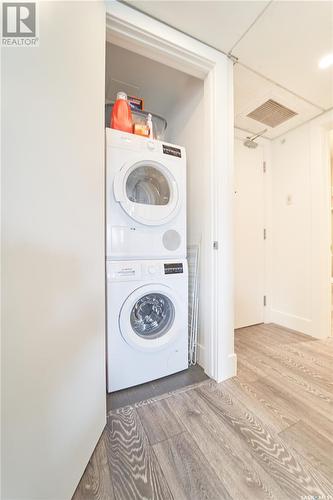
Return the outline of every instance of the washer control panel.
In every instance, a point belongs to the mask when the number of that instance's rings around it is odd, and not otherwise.
[[[165,264],[164,265],[164,274],[179,274],[184,272],[183,267],[183,263],[167,263]]]
[[[107,277],[108,281],[115,282],[142,281],[147,280],[158,281],[166,275],[187,275],[187,269],[186,260],[175,262],[166,261],[168,262],[155,260],[149,261],[107,261]]]
[[[117,262],[113,261],[107,263],[107,279],[114,282],[129,281],[135,281],[141,279],[142,273],[141,266],[139,262]]]

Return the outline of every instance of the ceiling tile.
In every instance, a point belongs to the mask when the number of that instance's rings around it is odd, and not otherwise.
[[[175,1],[135,0],[125,2],[126,3],[206,43],[216,48],[228,53],[235,44],[263,10],[269,2],[267,1],[185,1],[179,0]]]
[[[328,109],[333,106],[333,67],[325,70],[318,69],[318,62],[326,53],[333,52],[333,1],[278,1],[271,4],[235,48],[233,52],[239,59],[244,64],[324,109]]]
[[[320,108],[314,106],[292,94],[246,68],[242,67],[239,63],[234,66],[234,92],[235,114],[235,126],[248,131],[254,134],[260,132],[266,128],[268,129],[264,136],[271,139],[276,137],[320,114],[322,112]],[[247,116],[251,112],[264,103],[271,99],[296,112],[297,115],[278,126],[271,128]]]

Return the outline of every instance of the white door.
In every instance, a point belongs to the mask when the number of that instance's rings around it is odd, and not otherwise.
[[[260,145],[255,149],[250,149],[244,146],[242,141],[236,139],[234,152],[235,172],[235,329],[263,322],[264,318],[264,189],[263,154],[263,149]]]

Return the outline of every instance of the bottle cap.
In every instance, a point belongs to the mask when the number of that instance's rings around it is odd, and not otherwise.
[[[127,100],[127,94],[125,92],[121,91],[117,92],[117,100],[120,99]]]

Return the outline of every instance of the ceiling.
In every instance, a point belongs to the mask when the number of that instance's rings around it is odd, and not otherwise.
[[[324,56],[333,51],[333,1],[285,1],[281,0],[265,1],[210,1],[128,0],[128,4],[194,37],[227,54],[231,54],[238,59],[235,65],[235,126],[254,134],[266,128],[265,137],[272,139],[301,124],[333,107],[333,67],[323,70],[318,68],[318,62]],[[298,113],[284,123],[273,128],[264,125],[246,115],[269,99],[271,99]]]

